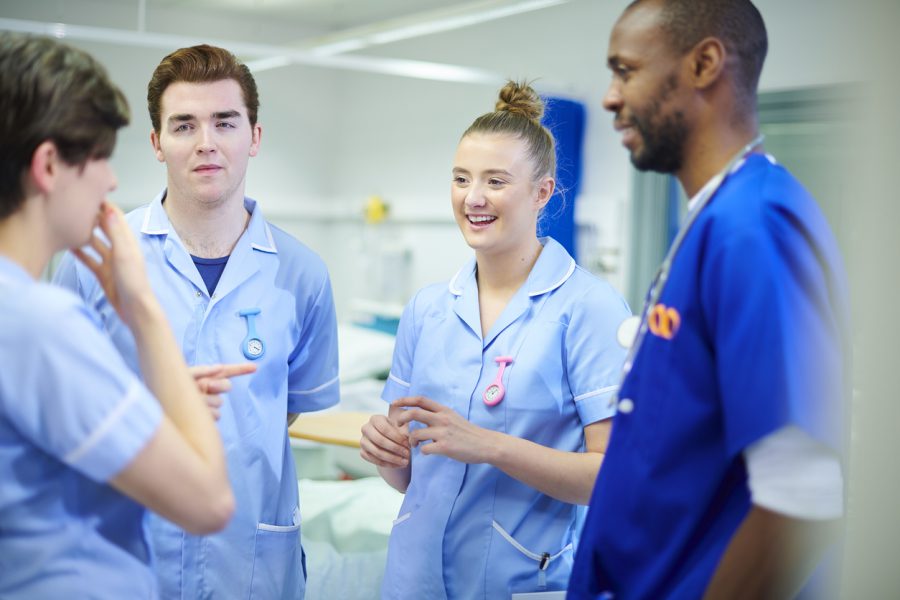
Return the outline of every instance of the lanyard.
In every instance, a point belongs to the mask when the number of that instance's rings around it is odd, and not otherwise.
[[[640,325],[635,339],[630,348],[624,364],[620,388],[631,369],[634,361],[647,333],[649,312],[657,303],[667,282],[675,256],[686,236],[699,214],[709,202],[738,163],[750,153],[754,147],[762,143],[764,136],[759,134],[732,157],[722,170],[717,173],[703,189],[680,228],[655,276],[642,311]]]

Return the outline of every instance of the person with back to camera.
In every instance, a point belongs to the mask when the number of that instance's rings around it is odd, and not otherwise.
[[[336,404],[339,396],[336,321],[330,281],[324,262],[306,246],[265,220],[260,204],[244,195],[249,160],[258,154],[263,130],[257,119],[260,97],[250,69],[224,48],[201,45],[176,50],[162,59],[148,83],[147,100],[152,127],[150,138],[155,158],[166,166],[167,187],[151,202],[126,216],[138,239],[154,287],[181,344],[181,350],[190,364],[250,361],[259,367],[255,376],[236,381],[221,410],[220,426],[237,504],[235,515],[226,530],[210,536],[191,536],[165,518],[150,514],[147,521],[162,595],[167,598],[212,598],[301,599],[305,594],[306,568],[301,542],[298,487],[287,427],[298,413],[314,411]],[[119,350],[134,367],[134,342],[108,304],[93,275],[70,260],[61,265],[56,279],[81,295],[89,305],[96,307]]]
[[[118,129],[128,123],[129,113],[123,93],[110,82],[104,69],[90,55],[52,40],[0,32],[0,230],[0,466],[0,598],[156,598],[158,591],[142,526],[144,506],[198,535],[223,529],[233,513],[235,501],[229,485],[222,442],[147,278],[143,258],[120,210],[104,200],[117,183],[109,162]],[[74,251],[103,286],[111,305],[134,336],[143,384],[125,363],[91,311],[70,292],[37,281],[56,251],[90,244],[95,254]],[[91,232],[98,220],[106,241]],[[200,379],[205,390],[222,383]]]
[[[627,6],[610,35],[607,61],[613,77],[603,101],[636,168],[675,174],[690,198],[689,212],[649,292],[643,322],[626,363],[609,450],[591,502],[568,593],[571,599],[789,598],[798,593],[837,531],[843,511],[842,414],[850,386],[847,361],[849,322],[846,278],[837,244],[815,200],[787,170],[761,151],[757,111],[757,86],[767,50],[767,34],[761,14],[749,0],[639,0]]]
[[[390,537],[382,595],[388,599],[431,598],[508,598],[513,593],[565,590],[573,560],[578,506],[587,502],[605,451],[617,379],[624,355],[614,336],[618,325],[630,315],[627,305],[609,284],[581,269],[556,240],[537,237],[537,220],[556,186],[554,137],[539,122],[544,105],[531,86],[510,82],[501,90],[495,111],[478,117],[462,136],[454,158],[450,201],[459,228],[475,255],[449,282],[425,287],[409,302],[401,318],[391,370],[382,396],[390,405],[387,416],[375,415],[362,429],[361,456],[376,465],[387,483],[406,494]]]

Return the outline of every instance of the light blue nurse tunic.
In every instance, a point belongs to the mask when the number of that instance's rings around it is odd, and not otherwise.
[[[584,451],[583,427],[614,415],[613,399],[625,353],[615,340],[618,325],[631,314],[626,304],[608,283],[579,268],[563,247],[551,238],[542,238],[543,250],[528,277],[486,336],[482,338],[474,257],[449,283],[425,287],[409,302],[401,319],[391,371],[382,396],[388,402],[404,396],[422,395],[449,406],[474,424],[565,451]],[[465,464],[440,455],[423,455],[419,448],[413,450],[411,481],[391,534],[382,594],[385,599],[438,598],[508,598],[511,593],[565,589],[572,566],[579,509],[524,484],[488,464]],[[497,406],[486,406],[481,395],[497,376],[497,356],[514,357],[503,376],[507,394]]]
[[[0,256],[0,528],[0,599],[89,598],[99,599],[156,598],[157,586],[150,564],[150,554],[142,528],[143,507],[108,485],[108,481],[126,467],[153,437],[163,417],[157,401],[123,362],[96,318],[77,297],[54,286],[36,282],[18,265]]]
[[[286,425],[286,413],[312,412],[338,403],[339,396],[336,322],[329,276],[320,257],[283,231],[266,222],[256,202],[245,198],[245,207],[252,217],[233,250],[212,297],[163,209],[164,192],[151,203],[128,214],[128,221],[136,232],[147,263],[148,274],[189,364],[233,363],[253,360],[259,368],[255,374],[234,379],[222,408],[218,426],[224,442],[230,479],[236,498],[236,513],[230,524],[220,534],[196,537],[151,514],[147,520],[163,598],[222,598],[301,599],[305,591],[305,565],[300,544],[300,520],[297,481]],[[91,305],[97,307],[115,343],[134,369],[138,370],[133,338],[106,301],[92,273],[70,259],[61,268],[57,279],[76,291]],[[248,349],[248,342],[255,339],[261,342]]]

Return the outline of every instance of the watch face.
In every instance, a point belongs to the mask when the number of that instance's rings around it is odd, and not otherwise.
[[[485,399],[490,402],[495,400],[500,394],[500,389],[498,385],[492,384],[486,389],[485,394]]]
[[[254,356],[258,356],[262,353],[263,349],[263,345],[261,340],[255,338],[248,341],[247,346],[248,353]]]

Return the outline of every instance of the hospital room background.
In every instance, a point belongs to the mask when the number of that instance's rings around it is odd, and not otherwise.
[[[605,64],[607,36],[625,1],[593,0],[0,0],[0,28],[55,35],[98,56],[127,94],[133,113],[132,124],[121,133],[113,161],[120,182],[112,198],[126,210],[150,201],[165,184],[165,169],[152,157],[145,103],[146,83],[157,62],[173,48],[205,42],[229,48],[252,68],[260,89],[261,153],[249,163],[246,194],[260,201],[269,219],[320,253],[330,269],[339,319],[342,401],[335,414],[384,411],[379,395],[390,361],[394,329],[405,301],[422,285],[449,278],[470,254],[448,208],[451,160],[460,135],[474,117],[489,109],[504,78],[528,78],[548,98],[561,146],[564,193],[550,205],[544,227],[566,237],[581,266],[607,278],[636,309],[676,226],[685,202],[673,178],[635,172],[600,102],[609,79]],[[755,0],[769,29],[770,51],[761,80],[760,117],[767,150],[796,173],[820,201],[844,251],[853,290],[855,385],[847,422],[851,442],[847,532],[841,571],[834,574],[836,597],[877,598],[900,596],[900,570],[895,568],[900,528],[897,427],[896,370],[888,367],[898,324],[895,312],[884,318],[885,298],[897,297],[896,250],[887,246],[898,209],[887,192],[895,182],[898,128],[894,110],[897,94],[896,61],[889,52],[898,45],[891,26],[900,25],[898,2],[851,3],[839,0]],[[400,499],[348,445],[297,438],[294,442],[302,504],[304,545],[309,556],[309,598],[376,598],[388,536]],[[320,430],[347,426],[333,417]]]

